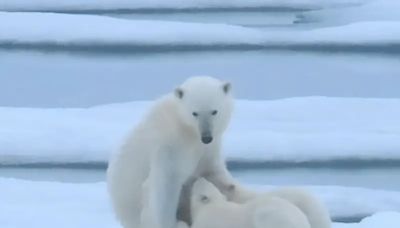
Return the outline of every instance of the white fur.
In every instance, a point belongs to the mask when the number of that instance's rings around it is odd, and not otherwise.
[[[227,170],[220,152],[222,134],[228,126],[233,106],[233,100],[229,85],[212,77],[193,77],[184,82],[176,91],[161,98],[133,131],[111,161],[107,173],[108,187],[114,210],[119,221],[126,228],[175,228],[177,224],[177,213],[179,218],[190,224],[190,204],[189,196],[191,184],[197,177],[205,177],[218,187],[222,191],[233,184],[237,185]],[[209,144],[205,144],[202,140],[203,135],[213,136],[213,140]],[[247,194],[244,189],[242,193],[235,194],[241,197]],[[197,116],[193,116],[193,112],[197,112]]]
[[[308,191],[303,189],[297,188],[280,188],[282,189],[277,189],[263,194],[269,196],[279,197],[287,200],[297,206],[307,217],[309,221],[312,228],[331,228],[331,221],[329,213],[327,207],[317,198]]]
[[[311,228],[307,218],[300,209],[286,200],[276,197],[268,196],[258,197],[243,204],[240,204],[227,201],[225,197],[213,184],[202,178],[201,178],[194,183],[193,192],[191,200],[193,223],[191,228]]]
[[[262,197],[278,197],[286,200],[290,202],[299,208],[307,217],[309,221],[312,228],[331,228],[331,221],[329,213],[327,207],[316,197],[313,194],[306,190],[298,188],[282,188],[267,192],[261,193],[252,192],[252,194],[248,194],[246,200],[241,200],[243,195],[240,191],[236,191],[235,186],[227,191],[224,192],[228,200],[231,200],[242,203],[248,202],[249,200],[256,199]]]

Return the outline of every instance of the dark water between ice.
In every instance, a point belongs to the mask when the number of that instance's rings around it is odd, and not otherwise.
[[[298,185],[335,185],[353,187],[362,187],[367,188],[400,191],[400,182],[396,181],[400,175],[400,167],[376,168],[372,167],[368,168],[355,169],[337,168],[313,168],[299,167],[297,168],[285,168],[279,169],[275,168],[269,169],[247,169],[233,170],[232,173],[237,179],[244,183],[258,185],[275,185],[279,186]],[[9,167],[2,167],[0,170],[0,177],[14,178],[37,181],[51,181],[73,183],[89,183],[105,181],[105,170],[102,168],[91,168],[87,169],[79,168],[31,168]]]

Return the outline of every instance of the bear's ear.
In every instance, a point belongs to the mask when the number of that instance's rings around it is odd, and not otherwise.
[[[236,188],[237,187],[233,184],[230,185],[229,184],[227,188],[229,192],[234,192]]]
[[[174,92],[175,96],[180,99],[182,99],[184,95],[184,91],[180,88],[176,88]]]
[[[231,83],[227,82],[223,84],[223,90],[225,94],[228,94],[231,90]]]
[[[208,196],[204,195],[203,195],[201,196],[200,197],[200,201],[205,204],[208,203],[209,203],[210,200]]]

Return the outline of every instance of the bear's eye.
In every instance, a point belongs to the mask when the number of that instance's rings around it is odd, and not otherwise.
[[[198,113],[197,112],[193,112],[192,114],[194,117],[198,117]]]
[[[209,201],[209,197],[208,197],[204,195],[203,194],[200,198],[200,201],[203,203],[208,203]]]
[[[218,111],[216,110],[214,110],[210,113],[213,115],[217,115]]]

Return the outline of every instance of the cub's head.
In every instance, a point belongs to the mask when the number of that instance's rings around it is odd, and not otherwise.
[[[199,178],[199,179],[195,181],[192,187],[191,201],[191,205],[192,213],[195,214],[202,208],[213,203],[226,201],[226,199],[224,195],[210,182],[203,178]]]
[[[213,139],[222,135],[229,123],[231,114],[233,107],[233,99],[231,93],[231,84],[211,77],[204,76],[202,77],[193,77],[188,79],[178,88],[174,92],[175,97],[181,105],[181,116],[186,123],[195,128],[202,143],[207,144],[212,143]]]

